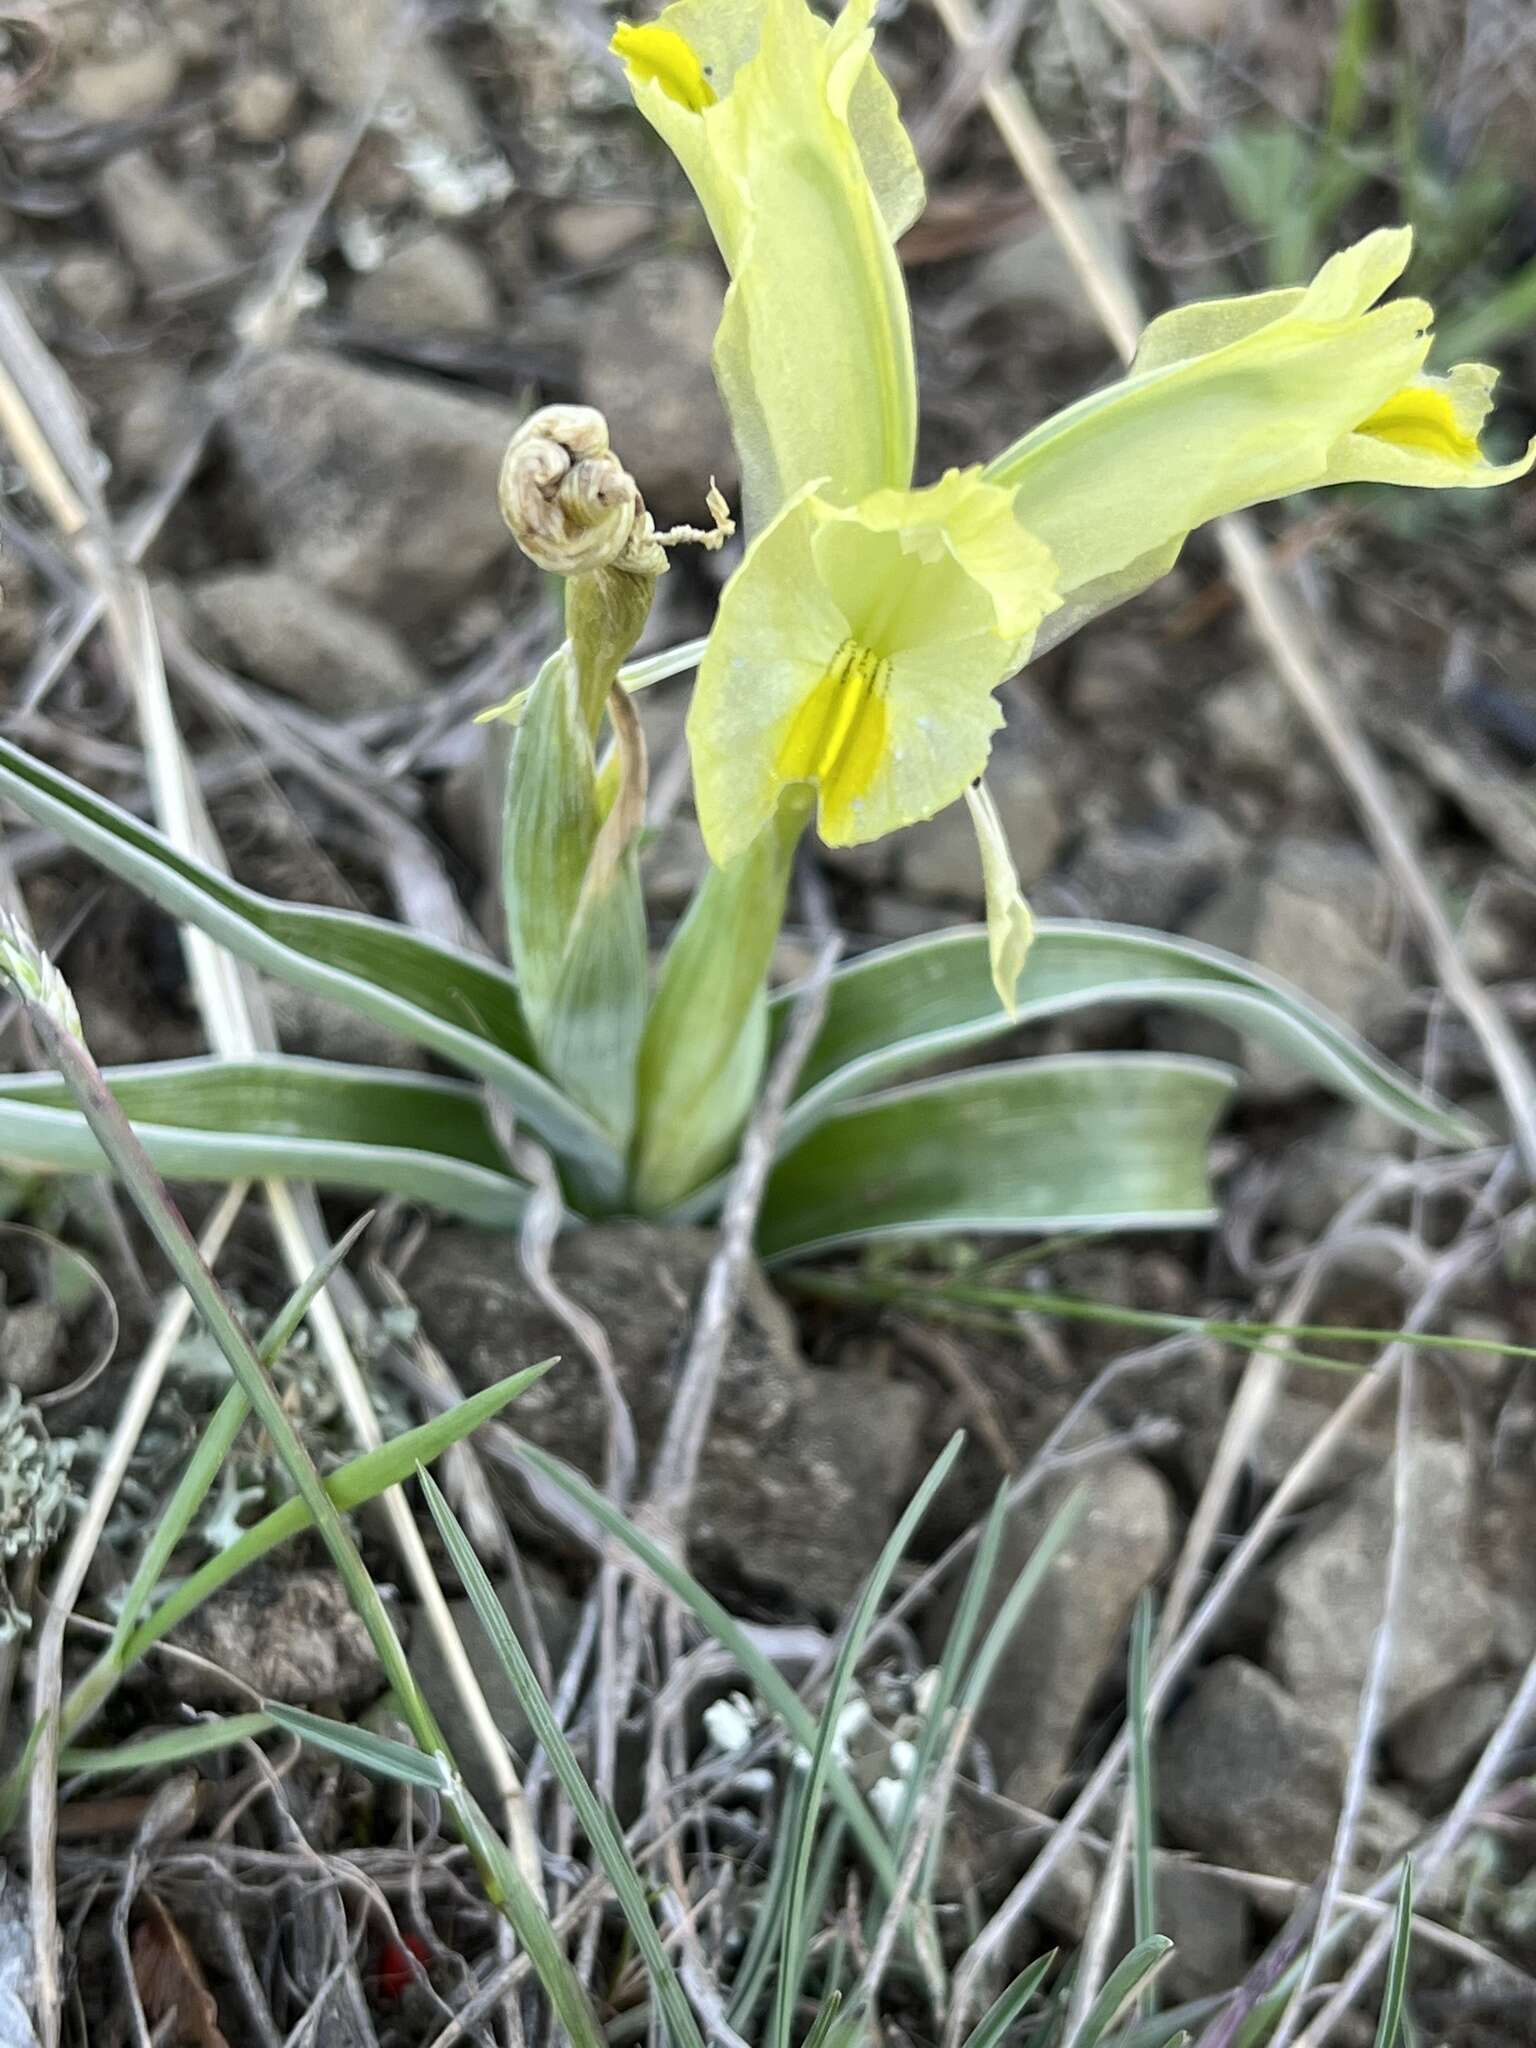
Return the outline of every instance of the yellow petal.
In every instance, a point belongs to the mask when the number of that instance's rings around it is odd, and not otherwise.
[[[1308,288],[1182,309],[1151,325],[1127,377],[1048,421],[987,468],[988,478],[1015,491],[1015,516],[1048,545],[1057,560],[1064,597],[1093,584],[1110,593],[1140,572],[1135,565],[1168,559],[1193,529],[1224,513],[1327,481],[1339,442],[1418,376],[1427,352],[1431,310],[1421,301],[1403,298],[1372,310],[1372,300],[1400,274],[1411,244],[1408,230],[1382,231],[1329,260]]]
[[[835,846],[863,843],[931,815],[958,799],[982,771],[1002,715],[993,693],[1024,659],[1034,627],[1055,601],[1049,555],[1010,520],[1006,497],[971,472],[920,492],[881,491],[854,507],[833,506],[814,493],[802,493],[755,542],[724,592],[687,723],[700,824],[713,860],[723,862],[741,850],[771,814],[779,791],[800,784],[815,788],[821,837]]]
[[[991,974],[999,998],[1010,1017],[1016,1015],[1016,987],[1034,938],[1034,922],[1019,885],[1017,872],[996,803],[983,781],[966,790],[966,800],[977,836],[984,879]]]
[[[716,371],[740,453],[748,522],[762,526],[805,484],[817,478],[842,502],[910,479],[916,431],[915,373],[905,288],[891,242],[921,202],[921,182],[891,96],[870,55],[872,0],[850,0],[830,29],[800,0],[674,0],[654,28],[671,41],[629,63],[636,103],[673,148],[698,193],[732,276],[715,353]],[[698,80],[715,96],[699,107]]]

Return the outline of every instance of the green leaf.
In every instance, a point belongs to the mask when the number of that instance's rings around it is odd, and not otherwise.
[[[1208,1136],[1234,1085],[1231,1071],[1201,1060],[1142,1054],[1087,1054],[1045,1058],[941,1077],[834,1110],[780,1160],[770,1178],[760,1219],[758,1249],[769,1259],[783,1259],[862,1239],[959,1231],[1040,1231],[1185,1227],[1210,1223],[1214,1208],[1204,1155]]]
[[[1136,1945],[1109,1976],[1090,2009],[1077,2038],[1081,2048],[1094,2048],[1126,2005],[1164,1964],[1173,1951],[1174,1943],[1164,1935],[1153,1935]]]
[[[407,1479],[495,1415],[549,1369],[553,1359],[522,1371],[469,1397],[425,1423],[348,1462],[324,1480],[325,1491],[336,1510],[345,1514]],[[304,1500],[294,1497],[261,1519],[171,1591],[131,1636],[124,1650],[124,1663],[133,1662],[208,1597],[279,1544],[311,1526],[313,1518]]]
[[[788,799],[745,851],[724,867],[710,867],[665,954],[641,1047],[632,1183],[636,1205],[648,1214],[681,1202],[727,1163],[759,1089],[767,1046],[766,974],[781,926],[794,851],[806,821],[806,807],[798,794]]]
[[[393,924],[350,912],[280,904],[180,854],[162,835],[9,742],[0,739],[0,792],[34,819],[251,964],[387,1026],[498,1088],[539,1136],[616,1191],[617,1165],[612,1148],[593,1124],[533,1067],[531,1041],[515,983],[503,968]]]
[[[636,1062],[649,992],[648,938],[634,847],[615,852],[608,838],[621,819],[605,809],[592,742],[611,664],[601,662],[585,679],[595,690],[591,729],[579,699],[578,650],[568,643],[543,665],[517,733],[509,775],[504,834],[504,888],[510,953],[518,978],[529,1028],[542,1065],[621,1148],[627,1147],[634,1122]],[[627,766],[632,783],[626,795],[637,831],[643,807],[643,742],[631,760],[617,753],[621,775]],[[576,605],[578,586],[602,578],[578,578],[567,587],[568,615]],[[647,593],[645,580],[622,576],[619,580]]]
[[[964,2048],[997,2048],[1016,2019],[1021,2015],[1054,1963],[1057,1952],[1053,1949],[1038,1958],[1012,1981],[967,2037]]]
[[[129,1772],[183,1763],[195,1757],[240,1743],[270,1731],[275,1717],[263,1711],[214,1719],[104,1749],[64,1748],[58,1758],[60,1775],[88,1775]]]
[[[1214,948],[1141,930],[1092,922],[1042,920],[1017,989],[1018,1025],[1030,1024],[1088,1007],[1109,1005],[1170,1006],[1204,1015],[1281,1054],[1335,1092],[1445,1145],[1477,1142],[1484,1135],[1474,1121],[1421,1088],[1288,984]],[[998,1040],[1014,1028],[992,990],[985,929],[959,928],[863,955],[834,974],[825,1021],[802,1075],[799,1095],[786,1123],[785,1144],[813,1125],[832,1101],[867,1092],[913,1069]],[[775,1025],[782,1032],[795,998],[791,990],[774,998]]]
[[[419,1477],[429,1510],[478,1617],[527,1718],[535,1741],[543,1750],[611,1886],[650,1977],[673,2048],[703,2048],[703,2040],[678,1976],[652,1918],[645,1888],[610,1813],[589,1784],[493,1588],[446,1499],[425,1470]]]
[[[1411,1954],[1414,1877],[1412,1858],[1405,1859],[1399,1893],[1386,1981],[1376,2034],[1374,2048],[1396,2048],[1402,2030],[1408,1970]]]
[[[274,1054],[240,1062],[203,1058],[109,1070],[105,1077],[159,1171],[171,1179],[227,1181],[273,1175],[399,1195],[442,1207],[489,1226],[512,1228],[521,1220],[527,1190],[506,1171],[477,1090],[465,1082]],[[34,1169],[94,1173],[104,1169],[103,1155],[63,1082],[49,1074],[0,1076],[0,1156]]]

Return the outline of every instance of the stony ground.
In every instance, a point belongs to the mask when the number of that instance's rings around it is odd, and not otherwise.
[[[88,1],[0,18],[0,257],[10,289],[76,389],[115,512],[147,562],[174,692],[234,871],[262,889],[492,935],[498,744],[469,718],[514,686],[553,631],[546,597],[506,542],[493,485],[508,431],[540,399],[599,404],[660,519],[697,519],[709,476],[733,489],[733,456],[707,368],[721,280],[693,206],[616,89],[596,0],[448,5],[399,20],[390,0]],[[984,1918],[1095,1759],[1122,1700],[1126,1625],[1142,1590],[1167,1585],[1245,1368],[1232,1348],[1029,1315],[987,1316],[889,1289],[889,1264],[841,1288],[752,1278],[694,1506],[694,1560],[741,1614],[779,1626],[825,1627],[844,1609],[923,1465],[957,1424],[971,1443],[923,1541],[933,1555],[1046,1447],[1075,1453],[1091,1508],[1001,1670],[969,1781],[952,1886]],[[1536,1653],[1536,1407],[1527,1368],[1477,1350],[1419,1355],[1404,1400],[1383,1384],[1286,1498],[1277,1529],[1173,1700],[1157,1759],[1164,1898],[1179,1997],[1233,1986],[1328,1858],[1383,1592],[1395,1489],[1406,1518],[1390,1680],[1354,1882],[1448,1811]],[[1197,542],[1174,577],[1010,684],[995,787],[1036,909],[1154,925],[1232,948],[1278,970],[1502,1127],[1472,1035],[1438,998],[1340,784],[1258,652],[1213,553]],[[1313,501],[1273,527],[1324,630],[1331,682],[1360,714],[1477,971],[1523,1027],[1536,1013],[1535,489],[1479,504]],[[1373,1118],[1328,1106],[1268,1055],[1248,1054],[1245,1101],[1220,1151],[1228,1221],[1216,1238],[1040,1248],[1001,1277],[1131,1307],[1398,1328],[1422,1304],[1435,1327],[1485,1344],[1536,1341],[1530,1229],[1490,1155],[1455,1168],[1414,1162]],[[1273,206],[1318,140],[1339,24],[1330,5],[1105,4],[1033,13],[1020,60],[1067,169],[1154,303],[1265,282],[1270,243],[1232,142]],[[1112,355],[928,12],[913,5],[890,30],[890,65],[929,166],[933,204],[903,251],[917,310],[928,469],[982,455],[1107,374]],[[1368,70],[1364,173],[1316,230],[1322,244],[1415,210],[1449,326],[1475,317],[1536,253],[1532,39],[1518,9],[1408,0]],[[0,508],[0,652],[10,733],[126,802],[146,802],[131,705],[99,635],[75,650],[79,587],[12,472]],[[103,1062],[176,1057],[201,1044],[178,947],[166,920],[31,830],[6,835],[38,931],[59,949]],[[366,1709],[378,1679],[328,1573],[301,1555],[218,1608],[188,1641],[208,1667],[152,1672],[114,1710],[117,1734],[242,1696],[217,1671],[296,1703]],[[1514,1746],[1430,1897],[1449,1925],[1517,1968],[1424,1957],[1424,2039],[1517,2042],[1536,2031],[1528,1748]],[[381,1400],[416,1415],[388,1304],[413,1304],[422,1335],[468,1388],[562,1346],[506,1244],[422,1219],[385,1219],[367,1284]],[[611,1226],[567,1241],[556,1271],[607,1329],[645,1453],[657,1440],[709,1245],[697,1233]],[[827,868],[851,946],[927,930],[979,910],[970,827],[960,811]],[[1309,1367],[1277,1377],[1216,1555],[1235,1546],[1358,1381]],[[137,1789],[65,1807],[62,1872],[83,1974],[107,1951],[106,1908],[146,1803]],[[704,861],[685,793],[679,685],[645,700],[656,797],[646,869],[661,937]],[[556,1661],[578,1626],[589,1563],[535,1502],[494,1477]],[[220,1390],[188,1346],[110,1536],[129,1545]],[[66,1191],[26,1214],[87,1249],[114,1281],[129,1358],[150,1310],[131,1233]],[[342,1773],[316,1773],[294,1810],[323,1854],[371,1842],[403,1885],[396,1823]],[[183,1916],[217,1985],[233,1980],[227,1924],[200,1921],[202,1823],[153,1850],[155,1910]],[[519,1411],[527,1432],[595,1471],[604,1418],[583,1381],[548,1379]],[[385,1062],[414,1057],[306,996],[273,992],[284,1046]],[[31,1393],[73,1376],[82,1329],[11,1315],[0,1332],[6,1375]],[[701,559],[666,579],[653,643],[702,631],[727,560]],[[1086,1848],[1051,1884],[1024,1939],[1082,1935],[1097,1870]],[[1151,1017],[1038,1032],[1043,1045],[1211,1043]],[[1499,330],[1513,441],[1536,425],[1536,346]],[[340,1451],[347,1434],[310,1359],[283,1368],[316,1441]],[[996,1270],[989,1245],[903,1261],[897,1275],[931,1287]],[[253,1450],[202,1536],[216,1545],[275,1481]],[[254,1227],[229,1268],[253,1305],[281,1292],[271,1247]],[[114,1399],[112,1374],[51,1421],[82,1438],[80,1474]],[[1422,83],[1410,163],[1383,142],[1411,71]],[[1067,1479],[1039,1487],[1007,1543],[1021,1564]],[[945,1617],[934,1602],[896,1655],[896,1679],[920,1671]],[[230,1826],[243,1905],[261,1895],[258,1831]],[[378,2018],[378,2039],[427,2041],[441,2019],[402,2008]]]

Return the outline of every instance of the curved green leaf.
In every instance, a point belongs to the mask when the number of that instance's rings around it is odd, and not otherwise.
[[[759,1227],[759,1251],[775,1261],[854,1241],[891,1236],[977,1231],[1169,1228],[1209,1224],[1214,1212],[1205,1156],[1206,1141],[1235,1084],[1233,1071],[1208,1061],[1151,1054],[1081,1054],[1031,1060],[941,1077],[832,1110],[776,1164],[768,1184]]]
[[[527,1190],[505,1170],[476,1088],[447,1079],[285,1056],[242,1061],[203,1058],[108,1070],[106,1079],[158,1169],[170,1179],[225,1181],[276,1176],[399,1195],[441,1207],[486,1225],[515,1228],[523,1213]],[[107,1163],[63,1081],[52,1074],[0,1077],[0,1160],[20,1170],[101,1173]]]
[[[439,943],[398,925],[356,913],[275,902],[196,862],[147,825],[6,741],[0,739],[0,791],[25,813],[248,962],[289,983],[315,991],[402,1034],[488,1082],[513,1102],[529,1127],[616,1195],[618,1166],[614,1152],[596,1126],[531,1065],[532,1049],[515,982],[505,970],[483,958]]]
[[[1290,985],[1216,949],[1148,931],[1087,921],[1042,921],[1018,987],[1016,1021],[1002,1013],[991,982],[985,929],[965,926],[872,952],[841,967],[833,978],[825,1021],[802,1076],[799,1095],[786,1123],[786,1143],[813,1127],[833,1102],[872,1089],[914,1068],[996,1040],[1016,1027],[1081,1008],[1105,1004],[1168,1005],[1201,1013],[1292,1059],[1299,1067],[1349,1100],[1368,1105],[1426,1136],[1454,1146],[1479,1140],[1476,1122],[1427,1093]],[[774,1000],[780,1030],[794,996],[790,990]]]

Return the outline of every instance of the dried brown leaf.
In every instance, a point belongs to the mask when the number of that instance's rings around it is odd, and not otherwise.
[[[216,2004],[189,1943],[165,1907],[153,1895],[145,1893],[132,1943],[131,1959],[139,1997],[151,2027],[157,2030],[166,2019],[174,2018],[174,2030],[169,2037],[175,2048],[230,2048],[219,2026]]]

